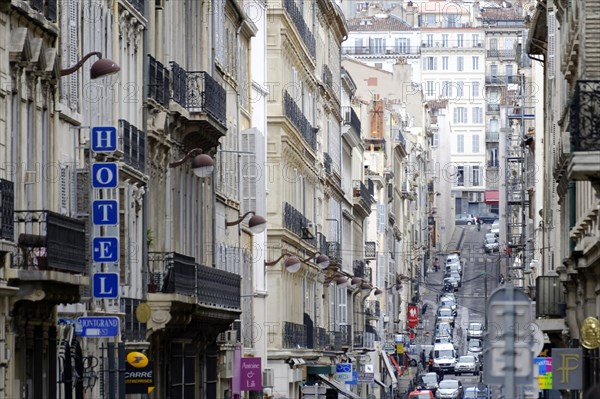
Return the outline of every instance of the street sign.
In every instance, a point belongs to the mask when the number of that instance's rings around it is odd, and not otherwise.
[[[349,381],[345,381],[345,384],[352,385],[357,385],[358,383],[358,373],[357,371],[353,371],[352,374],[352,379]]]
[[[114,162],[99,162],[92,164],[91,168],[92,174],[92,187],[99,189],[109,189],[118,188],[118,163]]]
[[[350,363],[337,363],[336,366],[335,379],[342,382],[351,381],[352,379],[352,364]]]
[[[115,299],[119,297],[119,273],[95,273],[93,276],[93,297],[97,299],[108,298]]]
[[[93,240],[93,261],[97,263],[110,262],[117,262],[119,255],[119,243],[117,237],[94,237]]]
[[[374,381],[374,373],[360,372],[359,370],[358,375],[358,382],[361,383],[373,383]]]
[[[261,357],[241,357],[240,376],[240,391],[262,391],[262,378]]]
[[[491,361],[484,363],[491,365],[488,367],[490,376],[501,378],[502,383],[504,381],[505,375],[511,365],[507,365],[505,361],[507,351],[512,349],[498,344],[497,344],[490,348]],[[533,358],[530,354],[530,349],[526,344],[520,343],[515,345],[514,351],[515,353],[515,376],[520,377],[526,377],[531,373]]]
[[[78,336],[91,338],[106,337],[115,337],[119,335],[119,318],[114,316],[107,316],[105,317],[81,317],[77,319],[76,332]]]
[[[578,390],[582,389],[583,379],[584,357],[582,348],[552,348],[552,389],[559,390],[564,390],[569,389],[574,390]]]
[[[117,131],[116,127],[112,126],[107,126],[105,127],[93,127],[91,131],[91,145],[92,151],[97,152],[113,152],[117,150]]]
[[[119,205],[117,200],[93,200],[92,205],[93,225],[109,225],[111,226],[118,225]]]

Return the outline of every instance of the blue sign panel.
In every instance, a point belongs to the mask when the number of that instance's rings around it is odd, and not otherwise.
[[[347,384],[352,385],[357,385],[358,383],[358,371],[353,371],[352,374],[352,379],[348,381],[344,382]]]
[[[92,204],[92,208],[93,222],[94,225],[112,225],[110,226],[118,225],[119,205],[117,200],[94,200]]]
[[[119,297],[119,274],[115,273],[97,273],[93,275],[93,297],[98,299],[105,298],[110,298],[115,299]]]
[[[92,151],[97,152],[112,152],[116,151],[117,147],[117,131],[116,127],[110,126],[104,127],[93,127],[91,133],[91,145]]]
[[[76,334],[83,337],[114,337],[119,335],[119,317],[108,316],[106,317],[80,317],[77,322],[76,329]]]
[[[93,240],[93,261],[97,263],[110,262],[116,262],[119,257],[119,242],[117,237],[94,237]]]
[[[94,188],[105,189],[118,188],[118,164],[115,162],[98,162],[91,165],[91,169],[92,173],[92,187]]]

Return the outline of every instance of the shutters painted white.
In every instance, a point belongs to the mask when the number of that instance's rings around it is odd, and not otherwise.
[[[338,304],[337,311],[337,319],[339,324],[348,324],[347,307],[347,292],[346,287],[341,286],[337,286],[337,306]]]
[[[290,95],[292,96],[294,101],[298,104],[299,98],[299,85],[298,70],[294,67],[292,67],[292,86]]]
[[[378,223],[377,230],[379,234],[383,234],[385,232],[386,220],[386,207],[384,203],[378,203],[377,206],[377,219]]]
[[[553,9],[548,9],[547,14],[548,48],[548,79],[555,79],[556,69],[556,60],[555,62],[556,54],[556,22],[555,13]]]
[[[68,54],[70,66],[74,65],[77,63],[79,56],[78,52],[79,46],[79,40],[78,36],[79,26],[79,21],[78,8],[80,1],[76,0],[68,0],[68,11],[69,19],[68,34],[69,36],[68,41],[69,45]],[[69,105],[72,110],[77,110],[78,102],[78,72],[68,75],[69,85]]]

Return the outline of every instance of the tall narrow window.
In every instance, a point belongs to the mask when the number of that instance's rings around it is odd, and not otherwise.
[[[464,166],[458,166],[457,169],[456,176],[457,186],[464,186],[464,173],[465,169]]]
[[[457,137],[457,153],[464,153],[464,134],[458,134]]]
[[[472,179],[472,186],[478,186],[481,184],[480,179],[480,170],[479,166],[473,166],[471,167]]]
[[[447,56],[443,56],[442,59],[442,70],[448,70],[449,68],[449,57]]]
[[[475,71],[479,70],[479,57],[477,56],[473,56],[472,59],[472,69]]]
[[[463,71],[464,69],[464,57],[462,56],[458,56],[457,59],[457,71]]]
[[[472,99],[478,99],[480,95],[480,83],[475,81],[475,82],[470,83],[472,84]]]
[[[475,153],[479,153],[480,149],[480,135],[478,134],[474,134],[472,137],[472,152]]]
[[[462,34],[458,34],[457,37],[457,47],[464,47],[464,35]]]

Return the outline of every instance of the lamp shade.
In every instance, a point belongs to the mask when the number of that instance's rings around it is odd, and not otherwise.
[[[192,169],[194,173],[197,177],[207,177],[213,172],[214,168],[214,161],[209,155],[205,154],[200,154],[193,158],[192,163]]]
[[[285,266],[288,272],[293,273],[295,273],[299,271],[301,267],[302,263],[301,263],[300,259],[295,256],[289,256],[285,261]]]
[[[120,71],[120,67],[110,59],[101,58],[92,65],[90,69],[90,75],[91,79],[95,79],[103,76],[110,75],[116,73]]]
[[[350,279],[346,276],[340,276],[335,280],[337,285],[342,285],[348,283]]]
[[[330,258],[328,256],[324,255],[318,255],[316,259],[316,263],[321,269],[325,269],[329,266],[330,262]]]
[[[267,221],[266,220],[263,216],[258,215],[254,215],[249,219],[249,223],[248,225],[251,231],[255,234],[259,234],[265,231],[267,225]]]
[[[376,296],[380,296],[383,292],[381,289],[377,288],[376,288],[374,292],[375,297]]]
[[[362,278],[358,277],[353,277],[351,280],[351,284],[354,288],[355,287],[359,284],[362,283]]]

